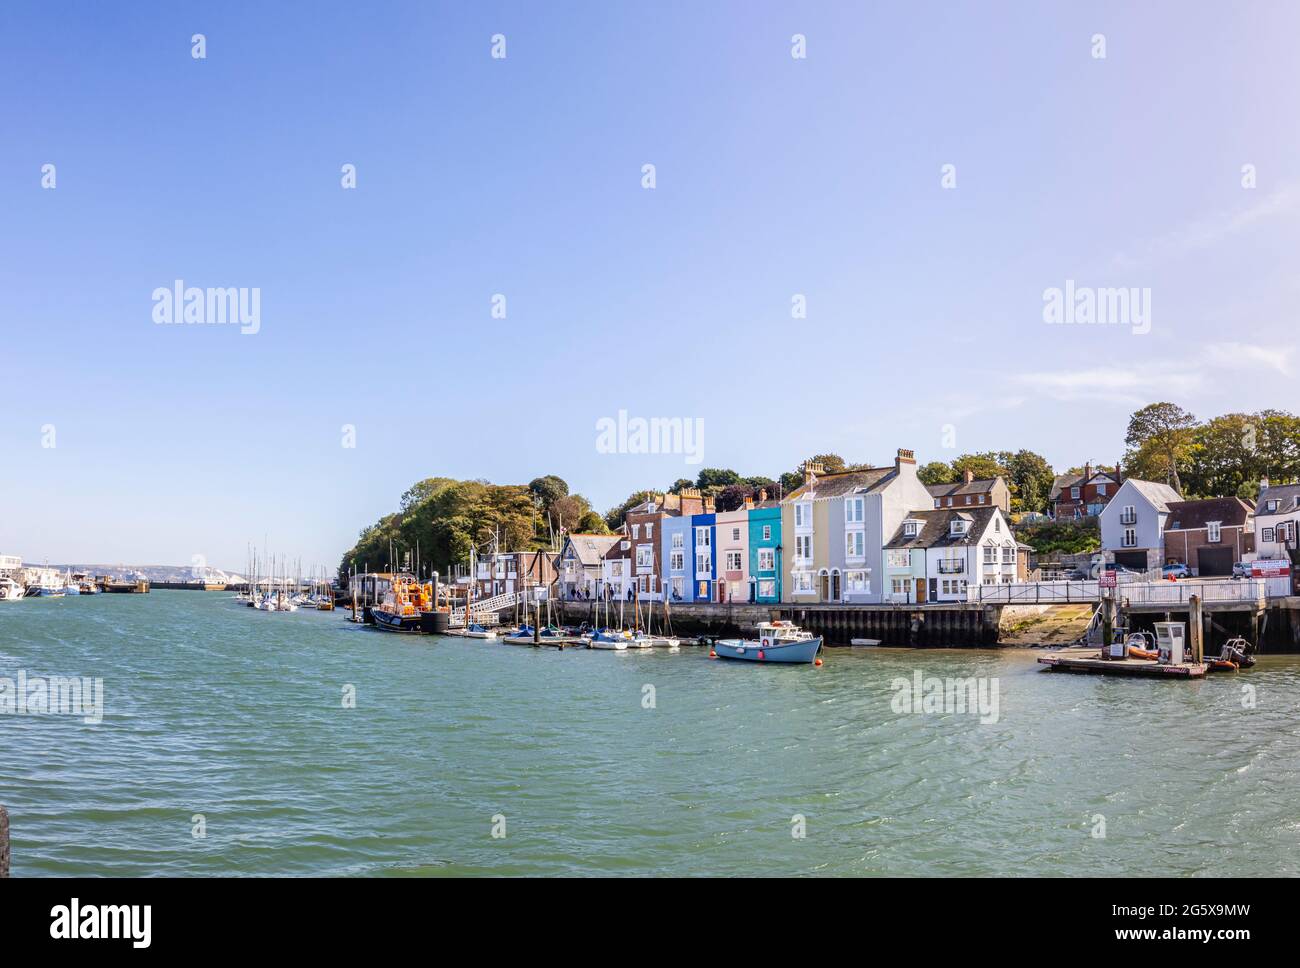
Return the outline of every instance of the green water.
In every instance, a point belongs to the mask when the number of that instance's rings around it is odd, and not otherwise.
[[[1255,670],[1196,683],[1159,683],[1039,672],[1032,652],[831,650],[822,668],[757,666],[710,660],[702,649],[646,653],[536,650],[470,640],[399,636],[353,626],[338,613],[264,614],[235,604],[226,593],[156,592],[0,603],[0,676],[88,675],[104,679],[105,716],[98,726],[67,715],[0,715],[0,801],[11,809],[14,875],[365,875],[550,874],[1155,875],[1296,874],[1300,869],[1300,659],[1263,657]],[[999,689],[999,720],[986,725],[969,713],[899,714],[891,708],[891,679],[923,675],[993,677]],[[1241,705],[1245,684],[1255,686],[1255,708]],[[342,707],[347,684],[356,688],[356,709]],[[204,815],[206,837],[192,836],[195,814]],[[1092,836],[1096,814],[1105,816],[1105,838]],[[504,816],[505,837],[491,836],[497,815]]]

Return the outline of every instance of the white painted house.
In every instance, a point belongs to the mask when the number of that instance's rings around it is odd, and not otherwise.
[[[1018,579],[1018,545],[1006,516],[998,506],[928,510],[909,514],[894,533],[885,550],[897,563],[897,571],[891,574],[891,600],[918,603],[967,601],[967,588],[973,584],[1010,584]],[[902,559],[903,553],[910,554],[910,562]]]
[[[1113,563],[1121,567],[1141,571],[1159,568],[1163,562],[1164,531],[1170,512],[1169,503],[1183,501],[1182,495],[1167,485],[1128,477],[1099,514],[1102,549],[1107,563]]]
[[[1254,513],[1256,559],[1289,559],[1300,547],[1300,484],[1270,486],[1265,482],[1261,482],[1263,486]]]

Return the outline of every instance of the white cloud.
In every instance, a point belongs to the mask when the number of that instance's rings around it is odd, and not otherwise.
[[[1119,268],[1130,269],[1150,261],[1182,255],[1192,251],[1208,248],[1265,220],[1294,212],[1300,207],[1300,192],[1289,186],[1284,186],[1254,203],[1200,218],[1158,237],[1140,242],[1134,246],[1132,252],[1118,252],[1114,261]]]
[[[1181,360],[1143,364],[1126,364],[1019,374],[1016,379],[1021,385],[1060,401],[1101,401],[1139,406],[1161,399],[1186,399],[1192,395],[1220,390],[1229,392],[1238,384],[1221,379],[1226,372],[1259,372],[1269,369],[1289,376],[1293,347],[1271,347],[1242,343],[1207,344],[1196,356]]]

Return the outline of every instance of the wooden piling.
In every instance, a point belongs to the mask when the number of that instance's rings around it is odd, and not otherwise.
[[[1203,644],[1204,632],[1204,620],[1201,597],[1197,594],[1192,594],[1189,598],[1190,613],[1189,618],[1189,633],[1192,655],[1192,663],[1199,664],[1203,662],[1204,650]]]
[[[0,804],[0,878],[7,878],[9,874],[11,857],[10,850],[10,835],[9,816],[6,808]]]

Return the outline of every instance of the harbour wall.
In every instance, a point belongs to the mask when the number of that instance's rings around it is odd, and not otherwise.
[[[758,622],[785,619],[824,637],[827,646],[850,646],[852,639],[877,639],[882,646],[944,647],[996,647],[1001,606],[957,605],[933,605],[922,608],[899,606],[769,605],[702,603],[682,603],[669,607],[674,634],[681,636],[726,637],[755,635]],[[597,624],[595,602],[552,602],[558,620],[566,625]],[[657,631],[662,617],[662,605],[656,605],[654,624]]]

